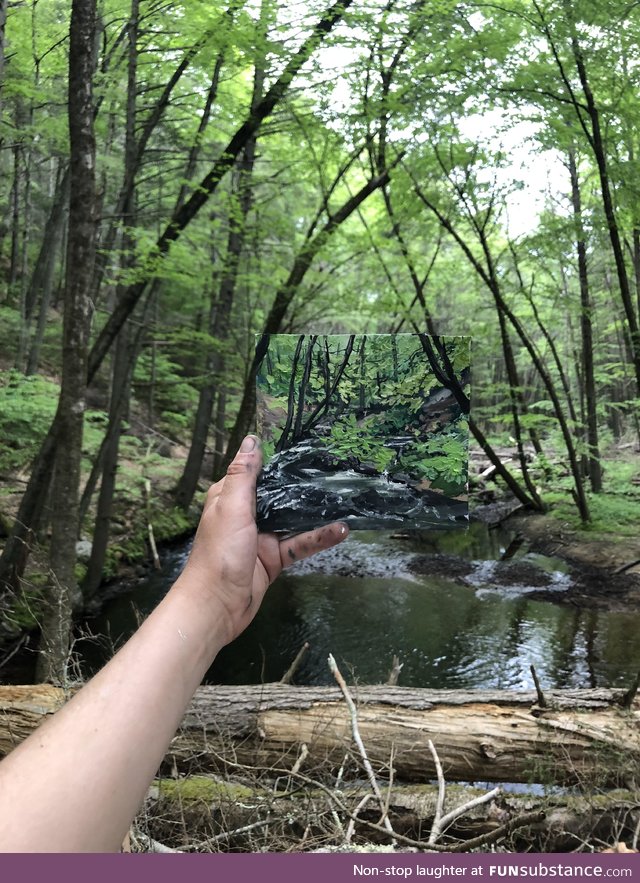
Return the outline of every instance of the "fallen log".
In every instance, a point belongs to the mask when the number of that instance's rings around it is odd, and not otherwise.
[[[614,785],[635,789],[640,763],[640,705],[637,698],[624,709],[625,691],[604,689],[545,691],[547,707],[540,708],[534,691],[435,690],[380,686],[351,688],[358,705],[359,729],[371,762],[378,771],[388,770],[392,753],[396,780],[425,782],[436,775],[427,740],[435,743],[447,781],[570,783],[589,788]],[[273,684],[258,686],[200,686],[171,745],[166,760],[171,767],[186,772],[226,770],[236,765],[292,767],[303,743],[308,747],[305,769],[339,767],[351,746],[351,723],[339,689],[332,687],[299,687]],[[56,687],[44,686],[0,687],[0,753],[7,753],[64,701],[65,693]],[[351,770],[360,769],[355,760]]]
[[[306,777],[229,780],[199,775],[184,778],[156,780],[151,788],[138,824],[145,834],[176,849],[195,848],[203,850],[222,842],[238,847],[291,849],[299,847],[302,835],[315,846],[340,840],[340,831],[336,829],[335,812],[346,831],[349,820],[340,807],[344,806],[354,815],[358,806],[355,841],[388,842],[389,838],[368,828],[367,822],[378,822],[379,812],[374,801],[364,805],[364,796],[370,792],[364,783],[341,784],[335,803],[331,798],[333,782],[324,790]],[[515,828],[507,837],[507,846],[515,850],[526,849],[535,852],[565,852],[588,847],[600,849],[620,841],[633,845],[640,820],[639,794],[621,789],[595,795],[564,794],[502,793],[487,803],[476,803],[484,790],[459,784],[446,786],[444,812],[464,807],[464,811],[445,830],[438,841],[442,846],[492,835],[498,829],[538,815],[540,820]],[[389,816],[394,832],[416,840],[427,841],[438,802],[438,785],[395,785],[386,794]]]

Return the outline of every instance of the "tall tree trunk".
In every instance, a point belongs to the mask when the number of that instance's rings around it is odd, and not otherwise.
[[[124,408],[129,395],[130,383],[135,361],[135,347],[130,340],[129,329],[126,325],[121,331],[116,344],[116,350],[114,355],[109,418],[104,450],[101,449],[102,476],[92,539],[92,549],[87,571],[82,587],[83,595],[86,601],[95,594],[101,583],[110,535],[111,520],[116,482],[120,439]]]
[[[11,219],[10,260],[8,272],[8,287],[11,300],[15,295],[15,288],[19,274],[20,254],[19,246],[20,238],[20,221],[22,164],[23,158],[23,148],[19,143],[13,149],[13,177],[10,197],[11,211]]]
[[[522,400],[522,395],[519,376],[504,314],[499,309],[498,317],[503,353],[508,380],[510,405],[514,434],[522,476],[528,491],[537,508],[543,508],[542,503],[535,485],[530,476],[521,431],[519,404]]]
[[[577,107],[579,120],[587,137],[595,159],[598,171],[603,207],[612,250],[624,313],[629,333],[632,360],[634,368],[636,385],[636,394],[640,396],[640,328],[631,293],[620,231],[615,211],[606,150],[600,117],[600,111],[593,92],[586,67],[585,60],[575,27],[574,13],[568,0],[563,0],[567,20],[571,29],[571,46],[576,70],[585,99],[590,125],[590,132],[583,120],[582,112]]]
[[[279,453],[287,447],[293,423],[295,411],[296,375],[305,335],[300,335],[297,342],[292,362],[287,401],[287,414],[286,421],[281,434],[275,446],[275,451]]]
[[[314,347],[318,338],[318,335],[311,335],[308,342],[304,365],[303,372],[298,392],[298,398],[291,442],[294,444],[302,438],[303,434],[303,421],[307,388],[309,381],[311,371]]]
[[[44,334],[52,289],[56,258],[62,239],[69,197],[69,187],[70,175],[68,165],[57,182],[52,205],[46,224],[40,250],[25,298],[25,316],[27,323],[31,323],[39,303],[38,319],[28,356],[26,370],[27,376],[37,372],[40,351]]]
[[[75,546],[78,534],[78,504],[87,372],[88,342],[92,304],[90,287],[95,251],[95,142],[93,128],[93,85],[96,0],[73,0],[70,25],[69,69],[70,201],[67,271],[63,328],[63,352],[61,389],[56,418],[59,435],[65,441],[57,449],[53,482],[53,503],[60,516],[53,521],[50,561],[52,578],[43,621],[38,673],[41,680],[64,680],[68,652],[73,602],[77,590],[74,570],[76,558]]]
[[[592,307],[589,286],[586,245],[582,220],[581,198],[575,154],[572,148],[569,152],[569,168],[571,181],[572,201],[576,239],[581,308],[580,321],[582,346],[581,357],[582,372],[585,394],[585,406],[587,423],[588,471],[591,488],[594,493],[602,492],[602,474],[600,458],[597,417],[597,408],[593,348]]]
[[[215,421],[214,436],[214,449],[211,476],[212,480],[217,480],[221,470],[221,466],[224,456],[225,429],[226,407],[226,390],[220,383],[218,386]]]
[[[5,63],[5,54],[6,36],[5,31],[7,14],[8,0],[0,0],[0,83],[4,83]],[[2,91],[0,89],[0,112],[2,109]],[[0,136],[0,143],[1,145],[4,139]]]
[[[113,360],[112,379],[107,436],[109,440],[103,452],[103,469],[93,537],[92,550],[83,589],[84,598],[90,598],[97,590],[100,584],[110,535],[110,527],[116,481],[122,420],[128,403],[130,382],[135,363],[136,347],[132,344],[129,325],[125,324],[120,331]],[[136,135],[136,112],[139,14],[139,0],[131,0],[131,5],[128,32],[128,78],[126,107],[124,181],[128,182],[127,197],[123,204],[122,269],[131,266],[134,260],[135,243],[129,230],[135,223],[136,198],[135,175],[137,150]],[[116,297],[122,297],[126,286],[119,284]]]

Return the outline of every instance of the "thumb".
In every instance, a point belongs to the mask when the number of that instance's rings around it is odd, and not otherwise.
[[[249,435],[244,438],[238,451],[229,466],[224,480],[221,495],[227,501],[238,507],[248,507],[252,513],[255,508],[256,481],[262,464],[262,453],[260,441],[255,435]]]

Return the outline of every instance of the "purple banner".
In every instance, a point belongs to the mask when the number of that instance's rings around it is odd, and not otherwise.
[[[368,880],[443,880],[452,879],[494,881],[506,879],[539,879],[548,881],[569,878],[591,880],[604,878],[636,882],[640,880],[640,854],[527,854],[480,854],[446,855],[429,853],[395,854],[350,853],[345,854],[259,854],[101,855],[4,855],[0,860],[4,879],[35,880],[64,879],[66,883],[114,883],[140,883],[146,879],[157,883],[216,883],[220,881],[236,883],[355,883]]]

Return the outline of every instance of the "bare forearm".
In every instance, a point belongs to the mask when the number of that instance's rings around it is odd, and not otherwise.
[[[226,638],[218,607],[184,576],[121,651],[59,712],[0,764],[0,850],[5,851],[117,851],[175,732],[200,680]]]

